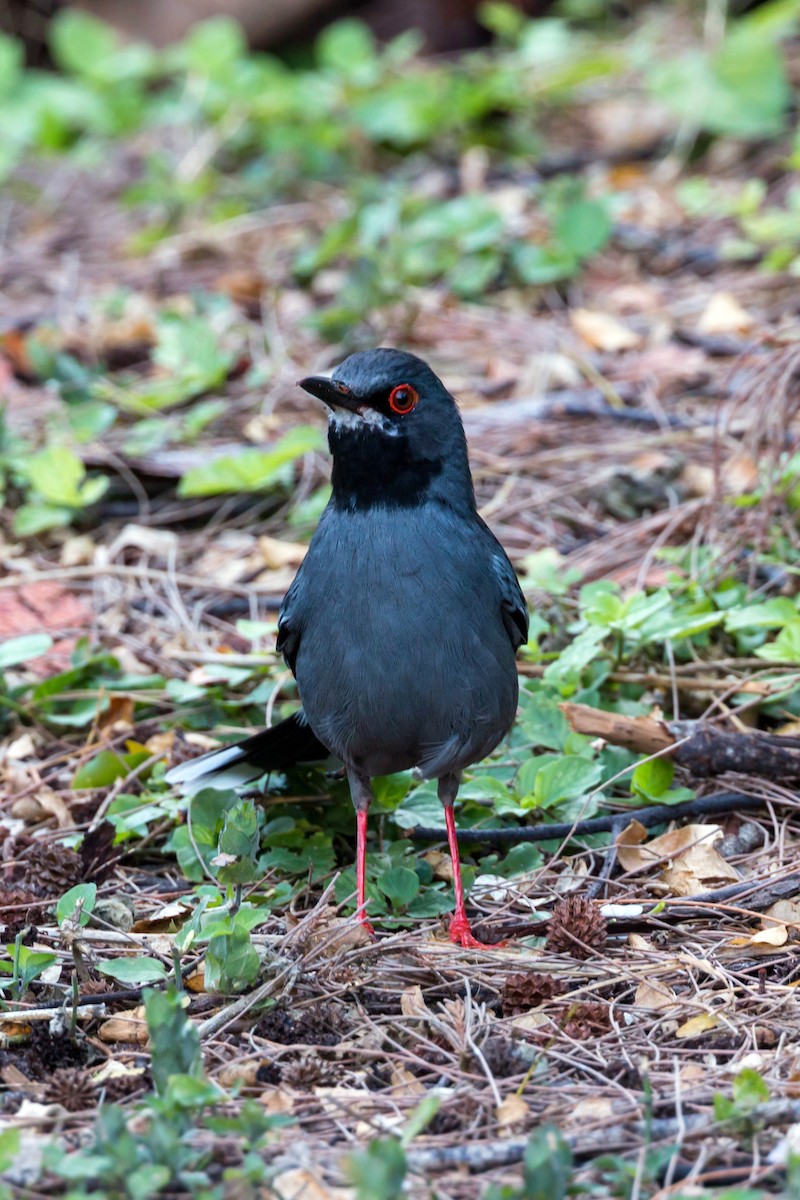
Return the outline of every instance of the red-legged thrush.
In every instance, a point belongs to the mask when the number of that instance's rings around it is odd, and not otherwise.
[[[299,385],[329,406],[329,444],[333,458],[332,495],[280,611],[277,645],[297,680],[302,710],[273,728],[173,769],[166,779],[192,787],[240,785],[296,763],[334,755],[345,765],[357,818],[357,903],[360,920],[369,928],[365,910],[366,825],[372,777],[414,768],[422,778],[435,778],[444,809],[453,869],[456,906],[449,937],[464,946],[476,946],[465,911],[453,810],[462,769],[486,756],[511,728],[519,696],[514,652],[527,639],[528,611],[516,575],[505,552],[477,512],[462,422],[454,399],[428,365],[415,355],[392,349],[378,349],[350,355],[329,377],[311,376]]]

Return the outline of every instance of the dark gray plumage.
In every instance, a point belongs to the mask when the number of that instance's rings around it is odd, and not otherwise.
[[[216,770],[262,773],[276,767],[289,737],[297,757],[329,751],[345,764],[358,817],[358,903],[363,918],[365,830],[371,777],[411,768],[440,782],[454,865],[457,906],[450,935],[465,945],[477,944],[469,931],[461,889],[452,809],[461,769],[487,755],[510,729],[519,697],[514,653],[527,638],[528,610],[507,554],[476,511],[463,428],[455,401],[427,364],[414,355],[382,348],[349,357],[327,378],[311,377],[300,384],[330,406],[329,441],[333,457],[333,494],[280,611],[278,646],[297,679],[303,713],[233,748],[215,752],[170,774],[169,779],[212,782]]]

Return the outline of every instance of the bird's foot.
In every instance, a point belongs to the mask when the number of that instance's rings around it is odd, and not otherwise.
[[[450,921],[449,932],[450,940],[464,948],[486,950],[493,950],[504,946],[505,942],[490,944],[483,943],[473,936],[466,916],[462,914],[454,914]]]
[[[374,927],[368,919],[363,914],[357,914],[357,921],[365,932],[374,940],[376,940],[376,935]]]

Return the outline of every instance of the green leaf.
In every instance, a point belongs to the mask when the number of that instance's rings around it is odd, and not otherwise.
[[[162,992],[148,989],[144,992],[145,1011],[151,1046],[151,1068],[156,1091],[163,1096],[169,1085],[170,1076],[178,1074],[190,1074],[199,1078],[203,1076],[202,1059],[199,1037],[196,1027],[189,1019],[186,1012],[189,1000],[185,994],[171,989]]]
[[[733,1097],[736,1105],[740,1112],[750,1112],[760,1104],[770,1100],[770,1088],[759,1073],[751,1068],[745,1068],[736,1075],[733,1082]]]
[[[407,1171],[407,1162],[401,1143],[395,1138],[379,1139],[373,1140],[365,1151],[356,1154],[351,1157],[348,1164],[350,1177],[356,1188],[357,1200],[400,1200],[404,1193],[404,1183]]]
[[[582,260],[594,255],[607,243],[612,231],[612,222],[605,206],[597,201],[579,199],[565,205],[557,215],[554,225],[554,232],[558,240],[568,253]]]
[[[270,451],[246,450],[236,456],[224,456],[187,472],[180,481],[178,493],[183,498],[220,494],[264,491],[289,483],[291,476],[291,467],[297,459],[310,452],[321,448],[321,438],[318,429],[300,426],[294,429],[278,441]]]
[[[62,927],[68,919],[72,918],[80,901],[82,901],[80,921],[81,926],[87,925],[96,902],[97,888],[96,883],[81,883],[71,888],[58,900],[56,908],[56,917],[58,925]]]
[[[19,1128],[10,1127],[5,1129],[0,1132],[0,1173],[5,1173],[13,1163],[19,1152],[21,1132]]]
[[[98,971],[107,976],[117,981],[135,986],[159,982],[167,978],[167,971],[163,963],[157,959],[145,956],[137,956],[98,961],[96,965]]]
[[[204,984],[207,992],[220,992],[228,994],[243,991],[253,983],[257,977],[260,969],[260,959],[250,940],[248,931],[237,924],[231,932],[218,935],[210,940],[206,954]]]
[[[386,897],[397,907],[403,907],[411,902],[418,893],[420,884],[419,878],[415,872],[406,867],[398,866],[382,873],[377,879],[377,885]]]
[[[317,59],[321,66],[331,68],[348,76],[355,65],[371,63],[376,59],[376,49],[374,37],[369,28],[364,22],[352,18],[340,20],[330,25],[318,36],[315,48]]]
[[[16,535],[20,537],[35,536],[50,529],[59,528],[69,525],[75,514],[74,510],[43,504],[28,503],[19,506],[14,515],[13,528]]]
[[[730,609],[725,616],[725,630],[731,632],[748,631],[758,629],[779,629],[799,618],[796,604],[787,597],[774,597],[764,602]]]
[[[217,16],[193,25],[186,39],[185,50],[188,69],[198,74],[225,81],[230,77],[230,72],[247,54],[247,41],[241,26],[237,21],[225,16]]]
[[[49,27],[50,47],[56,62],[64,71],[82,75],[91,75],[99,68],[103,68],[116,53],[119,45],[116,32],[108,25],[87,13],[74,8],[57,11]]]
[[[796,618],[790,622],[781,630],[773,641],[757,648],[755,654],[766,661],[777,662],[800,663],[800,618]]]
[[[672,760],[666,756],[639,763],[632,774],[631,781],[631,790],[644,798],[658,800],[670,787],[673,781],[675,768]]]
[[[98,501],[109,485],[109,479],[102,477],[87,479],[85,466],[79,457],[67,447],[51,445],[30,458],[25,465],[24,470],[30,484],[48,505],[78,509]]]
[[[572,1180],[572,1151],[570,1145],[555,1126],[544,1124],[530,1136],[523,1160],[524,1192],[525,1200],[563,1200],[570,1193]]]
[[[227,811],[222,832],[219,839],[218,856],[229,856],[236,860],[232,862],[213,863],[217,868],[217,876],[221,883],[244,883],[252,881],[257,877],[255,862],[259,847],[259,825],[258,814],[252,799],[243,799]]]
[[[106,787],[113,783],[116,779],[124,777],[129,773],[130,769],[120,754],[107,750],[102,750],[93,758],[79,767],[72,780],[72,787],[76,789]]]
[[[38,657],[46,653],[52,646],[52,639],[48,634],[40,633],[38,634],[27,634],[5,640],[0,645],[0,671],[17,665]]]
[[[574,755],[561,756],[556,762],[546,763],[537,773],[534,785],[534,794],[537,804],[547,807],[584,794],[592,790],[602,777],[602,767],[600,763]]]

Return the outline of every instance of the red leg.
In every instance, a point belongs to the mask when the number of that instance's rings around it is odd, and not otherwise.
[[[494,949],[501,944],[489,945],[480,942],[472,934],[466,912],[462,881],[461,877],[458,844],[452,802],[444,802],[444,808],[450,854],[452,863],[455,898],[455,912],[450,922],[449,931],[450,940],[466,948],[485,949]]]
[[[374,929],[366,916],[366,842],[368,809],[358,809],[356,814],[357,824],[356,890],[357,894],[357,918],[370,935],[374,935]]]
[[[357,919],[370,935],[374,936],[374,930],[366,915],[366,850],[367,818],[372,796],[369,777],[355,770],[348,770],[348,778],[353,804],[356,812],[357,830],[356,874]]]

